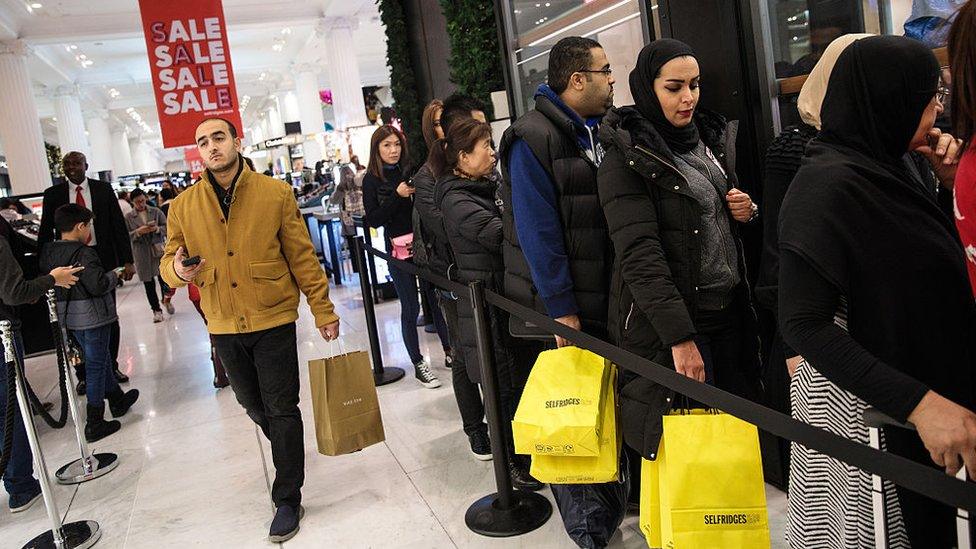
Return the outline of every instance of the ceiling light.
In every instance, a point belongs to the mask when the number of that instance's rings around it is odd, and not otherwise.
[[[68,47],[72,50],[76,50],[77,48],[77,46],[73,44]]]
[[[281,34],[286,35],[291,34],[292,31],[291,31],[290,27],[286,27],[281,30]]]
[[[78,59],[79,58],[83,60],[88,58],[87,57],[84,53],[78,55]]]
[[[34,9],[39,9],[43,7],[44,6],[40,3],[36,2],[30,4],[30,7]]]
[[[52,121],[56,122],[57,121],[57,117],[52,117]]]

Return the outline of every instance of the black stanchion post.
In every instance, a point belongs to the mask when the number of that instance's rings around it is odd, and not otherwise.
[[[366,268],[366,251],[365,242],[363,236],[357,236],[355,240],[355,259],[358,269],[366,319],[367,329],[373,366],[374,383],[378,386],[393,383],[403,378],[405,374],[404,369],[393,367],[385,368],[382,359],[382,353],[378,336],[372,289],[369,272]]]
[[[492,537],[508,537],[520,535],[535,530],[547,522],[552,513],[552,506],[546,498],[536,493],[522,490],[513,490],[508,465],[508,450],[503,422],[508,420],[502,414],[497,373],[495,367],[483,283],[473,281],[469,286],[469,293],[474,315],[483,394],[490,435],[497,492],[483,497],[472,504],[466,512],[465,521],[468,528],[479,534]]]
[[[30,448],[34,458],[35,472],[38,477],[45,505],[52,527],[24,545],[22,549],[88,549],[100,539],[102,533],[97,523],[93,521],[80,521],[63,524],[54,496],[43,453],[40,447],[38,436],[28,402],[23,365],[16,350],[10,321],[0,321],[0,333],[6,362],[14,365],[14,379],[8,379],[7,383],[16,383],[17,399]]]

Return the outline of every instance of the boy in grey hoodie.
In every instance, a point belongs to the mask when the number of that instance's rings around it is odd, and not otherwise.
[[[118,431],[122,425],[117,421],[104,421],[104,410],[106,397],[113,417],[122,417],[138,398],[138,390],[122,391],[110,367],[112,360],[110,348],[111,325],[118,319],[112,291],[116,286],[121,269],[106,272],[94,248],[87,245],[91,238],[92,211],[78,204],[65,204],[54,212],[54,224],[62,239],[46,244],[42,251],[40,261],[43,270],[61,266],[80,266],[85,268],[79,273],[79,281],[72,289],[57,289],[57,305],[60,319],[82,347],[87,370],[87,416],[85,435],[88,442],[94,442]]]

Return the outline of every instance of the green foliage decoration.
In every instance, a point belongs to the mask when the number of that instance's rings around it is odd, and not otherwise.
[[[451,81],[457,85],[458,92],[475,97],[485,104],[489,119],[493,119],[493,110],[490,96],[491,92],[504,89],[503,67],[497,31],[497,25],[492,0],[439,0],[447,23],[447,30],[451,45],[451,54],[449,62],[451,69]]]
[[[421,120],[424,106],[420,102],[417,83],[410,53],[406,21],[401,0],[376,0],[382,22],[386,30],[387,44],[387,63],[391,72],[391,89],[395,102],[395,109],[401,120],[407,140],[412,166],[418,167],[426,160],[427,150],[422,133]]]

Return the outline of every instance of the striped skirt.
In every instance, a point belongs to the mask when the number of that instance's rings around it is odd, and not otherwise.
[[[794,443],[791,449],[788,513],[787,540],[792,549],[846,549],[875,547],[874,536],[871,475],[857,468]],[[799,364],[790,385],[792,415],[796,419],[866,445],[869,444],[869,432],[862,419],[866,403],[828,380],[804,360]],[[889,538],[888,548],[893,549],[910,548],[903,522],[894,485],[885,481]]]

